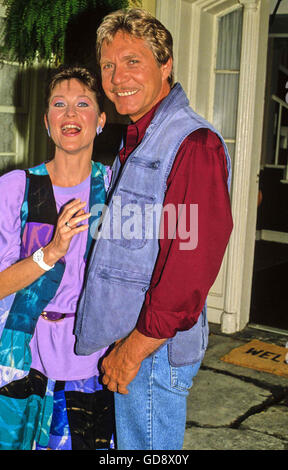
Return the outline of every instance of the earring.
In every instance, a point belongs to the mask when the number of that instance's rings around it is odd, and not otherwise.
[[[98,125],[96,132],[97,136],[98,135],[102,133],[102,129],[101,125]]]
[[[48,124],[47,131],[49,138],[51,138],[51,135],[49,126]]]

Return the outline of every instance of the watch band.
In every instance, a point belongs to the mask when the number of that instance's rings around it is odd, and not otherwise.
[[[53,268],[54,268],[55,265],[51,266],[45,263],[44,260],[44,254],[42,246],[41,248],[34,252],[32,257],[33,261],[39,265],[39,267],[46,271],[48,271]]]

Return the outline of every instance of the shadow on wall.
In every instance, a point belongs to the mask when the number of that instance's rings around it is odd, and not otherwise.
[[[25,150],[28,154],[28,167],[50,158],[54,152],[53,144],[47,135],[43,119],[45,108],[44,102],[45,98],[45,87],[47,79],[48,68],[42,65],[34,68],[27,67],[19,70],[13,80],[13,106],[22,109],[14,114],[14,121],[6,131],[15,136],[15,128],[21,140],[25,142],[29,140],[29,147]],[[100,85],[100,75],[96,60],[95,46],[96,42],[96,31],[103,17],[112,10],[106,7],[99,7],[95,9],[89,9],[74,17],[67,26],[65,45],[64,64],[69,65],[81,65],[90,68],[97,76]],[[100,161],[105,164],[111,165],[116,155],[120,145],[124,128],[127,123],[127,118],[123,118],[117,113],[113,104],[105,97],[104,106],[107,117],[107,121],[102,133],[95,140],[92,160]],[[14,169],[16,165],[8,161],[1,170],[1,174]],[[21,168],[21,164],[17,164],[17,168]]]

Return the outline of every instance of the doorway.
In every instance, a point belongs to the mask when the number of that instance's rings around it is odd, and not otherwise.
[[[288,286],[287,282],[288,274],[288,35],[286,29],[286,33],[270,34],[268,44],[266,94],[261,163],[259,178],[259,191],[255,249],[253,277],[251,299],[250,323],[264,328],[288,331]],[[284,15],[286,20],[287,25],[288,15]]]

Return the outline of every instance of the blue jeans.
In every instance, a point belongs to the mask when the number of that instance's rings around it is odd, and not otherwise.
[[[181,450],[183,446],[186,418],[186,399],[201,363],[189,366],[173,367],[169,364],[167,344],[153,355],[144,360],[136,377],[128,386],[129,395],[114,394],[115,400],[116,426],[117,449],[122,450]]]

